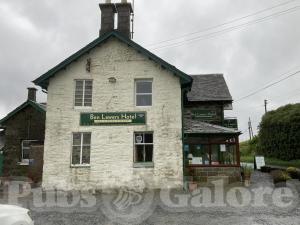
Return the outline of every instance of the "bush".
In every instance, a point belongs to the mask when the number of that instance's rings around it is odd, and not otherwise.
[[[282,182],[286,182],[286,181],[291,179],[291,178],[287,172],[279,170],[275,170],[271,172],[271,174],[273,178],[275,184],[278,183]]]
[[[298,104],[292,104],[281,107],[274,111],[270,111],[264,115],[260,124],[259,138],[258,143],[259,147],[259,151],[267,157],[280,159],[287,161],[300,158],[300,103]]]
[[[252,140],[246,141],[240,143],[240,150],[241,156],[254,156],[256,153],[258,148],[257,144],[258,146],[258,138],[256,135]]]
[[[288,167],[286,171],[292,179],[298,179],[299,175],[299,172],[297,168],[293,167]]]

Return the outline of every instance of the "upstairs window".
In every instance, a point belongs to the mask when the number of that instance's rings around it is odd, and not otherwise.
[[[88,165],[90,164],[90,160],[91,142],[91,133],[73,133],[73,138],[72,157],[72,165]]]
[[[136,106],[152,106],[152,80],[136,80],[135,83],[135,88],[136,102]]]
[[[76,80],[75,83],[75,106],[80,107],[91,107],[92,105],[92,97],[93,81],[91,80]]]

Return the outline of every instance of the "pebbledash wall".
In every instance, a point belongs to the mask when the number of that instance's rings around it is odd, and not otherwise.
[[[78,189],[105,189],[118,188],[122,186],[134,187],[165,188],[163,187],[179,188],[183,187],[182,142],[182,111],[180,79],[149,59],[115,38],[110,38],[107,42],[93,50],[58,73],[49,82],[48,91],[45,146],[44,155],[43,188],[48,189],[56,188],[65,190]],[[146,125],[98,126],[80,126],[80,112],[132,112],[143,111],[147,113]],[[154,145],[153,156],[154,168],[133,168],[133,155],[134,149],[133,136],[136,131],[153,131]],[[72,137],[72,132],[91,132],[91,146],[90,167],[71,167]],[[91,108],[78,108],[74,106],[75,79],[93,79],[93,103]],[[153,102],[151,107],[136,107],[134,90],[135,84],[135,79],[153,79]],[[91,58],[91,72],[86,71],[87,58]],[[111,83],[107,80],[111,77],[116,77],[116,83]]]

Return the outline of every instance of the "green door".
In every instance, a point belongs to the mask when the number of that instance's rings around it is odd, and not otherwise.
[[[3,153],[4,152],[0,151],[0,178],[2,176],[3,172],[3,160],[4,158]]]

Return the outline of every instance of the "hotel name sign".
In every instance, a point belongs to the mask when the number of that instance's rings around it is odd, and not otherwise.
[[[80,118],[80,125],[83,126],[98,126],[119,125],[145,125],[146,123],[146,112],[107,112],[103,113],[81,113]]]

